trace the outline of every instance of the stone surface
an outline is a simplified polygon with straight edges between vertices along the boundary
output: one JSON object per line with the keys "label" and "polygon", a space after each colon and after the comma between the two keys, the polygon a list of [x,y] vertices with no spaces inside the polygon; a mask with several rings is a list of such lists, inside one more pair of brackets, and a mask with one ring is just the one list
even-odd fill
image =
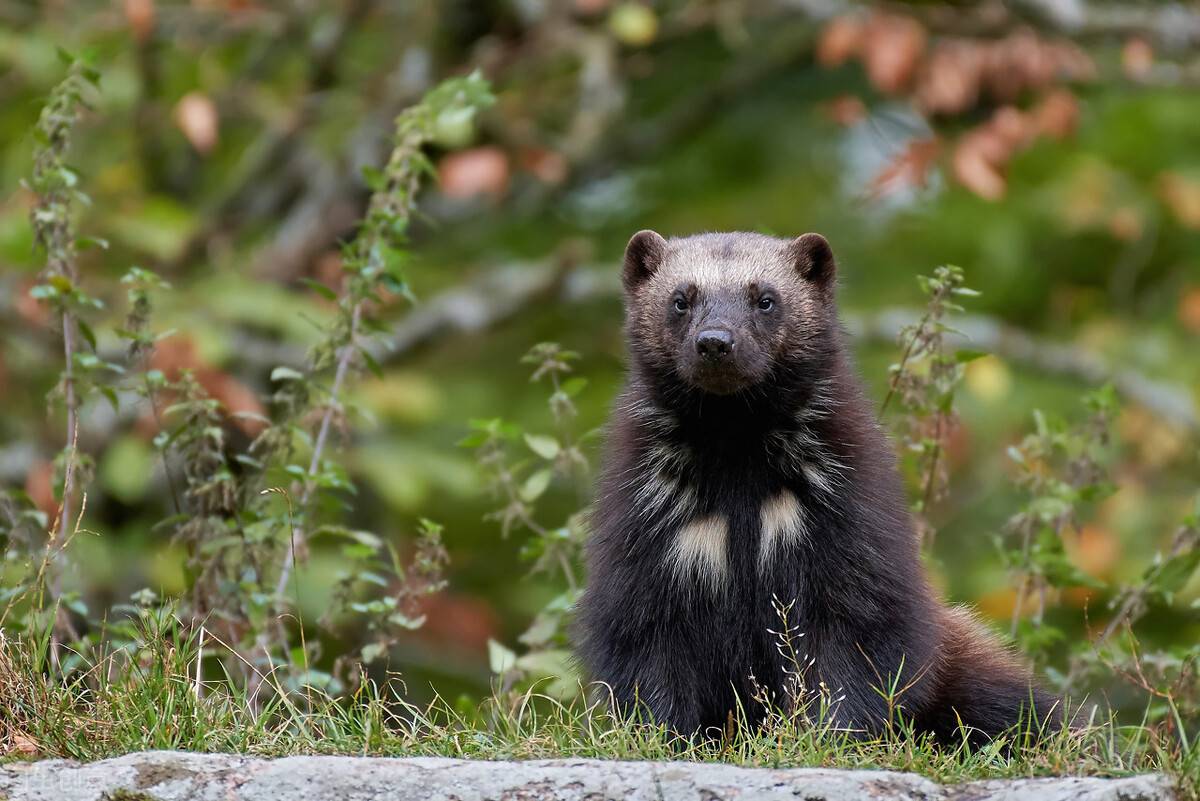
{"label": "stone surface", "polygon": [[1164,776],[1148,775],[1114,779],[1080,778],[994,780],[944,786],[913,774],[879,771],[743,768],[721,764],[571,760],[492,762],[436,758],[386,758],[303,756],[274,759],[178,752],[147,752],[86,764],[57,760],[0,765],[0,799],[11,801],[171,801],[190,799],[221,801],[282,801],[286,799],[331,799],[335,801],[613,801],[724,801],[738,799],[805,801],[843,801],[881,799],[909,801],[993,801],[1083,799],[1090,801],[1157,801],[1174,798],[1171,782]]}

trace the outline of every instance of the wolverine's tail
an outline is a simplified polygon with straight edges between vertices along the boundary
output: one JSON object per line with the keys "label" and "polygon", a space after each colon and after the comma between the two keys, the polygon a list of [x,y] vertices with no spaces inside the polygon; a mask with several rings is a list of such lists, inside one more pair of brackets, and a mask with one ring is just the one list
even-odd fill
{"label": "wolverine's tail", "polygon": [[951,742],[966,734],[972,742],[983,743],[1005,732],[1016,733],[1018,725],[1021,737],[1030,734],[1038,737],[1061,728],[1064,717],[1062,700],[1037,686],[1029,669],[981,622],[968,610],[962,607],[949,607],[942,611],[942,646],[934,678],[938,683],[938,690],[931,701],[924,727],[932,731],[939,740]]}

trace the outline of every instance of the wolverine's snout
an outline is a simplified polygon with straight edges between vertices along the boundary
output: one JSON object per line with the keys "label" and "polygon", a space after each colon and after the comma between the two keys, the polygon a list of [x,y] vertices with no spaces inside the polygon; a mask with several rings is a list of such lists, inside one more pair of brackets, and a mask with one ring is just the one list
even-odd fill
{"label": "wolverine's snout", "polygon": [[730,331],[723,329],[708,329],[699,333],[696,340],[696,346],[698,354],[707,361],[722,361],[731,354],[734,348],[734,338]]}

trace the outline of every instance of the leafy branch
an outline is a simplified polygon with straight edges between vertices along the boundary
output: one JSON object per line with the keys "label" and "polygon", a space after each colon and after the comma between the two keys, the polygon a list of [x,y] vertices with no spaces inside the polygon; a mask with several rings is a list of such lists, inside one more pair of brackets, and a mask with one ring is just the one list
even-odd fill
{"label": "leafy branch", "polygon": [[[436,139],[447,118],[471,120],[476,111],[494,102],[486,81],[477,72],[467,77],[448,80],[427,94],[422,101],[401,113],[396,120],[394,148],[385,168],[364,170],[372,194],[366,215],[354,239],[343,250],[344,283],[340,293],[313,281],[308,284],[325,299],[337,301],[337,318],[310,357],[310,377],[333,368],[333,380],[316,410],[320,414],[307,469],[289,465],[289,471],[298,481],[298,503],[301,519],[288,543],[275,588],[276,599],[282,599],[298,554],[307,544],[308,517],[315,492],[329,476],[323,458],[333,426],[344,418],[342,396],[350,371],[362,361],[374,372],[381,370],[363,344],[364,330],[385,331],[371,313],[382,304],[384,291],[411,299],[411,292],[404,276],[406,235],[422,179],[435,175],[433,166],[423,151],[426,145]],[[291,382],[304,377],[286,368],[278,368],[272,378]]]}
{"label": "leafy branch", "polygon": [[1060,633],[1042,626],[1049,593],[1066,586],[1097,586],[1097,582],[1075,567],[1065,552],[1063,538],[1069,528],[1078,528],[1083,506],[1111,494],[1112,490],[1104,463],[1117,407],[1115,391],[1108,386],[1087,395],[1083,401],[1090,414],[1081,422],[1070,424],[1035,411],[1035,431],[1008,452],[1017,469],[1016,483],[1028,494],[1028,501],[1008,520],[1007,531],[1016,541],[1015,548],[1001,548],[1005,563],[1017,581],[1011,627],[1014,638],[1020,632],[1022,615],[1031,599],[1035,604],[1029,627],[1023,632],[1022,643],[1032,654],[1042,653]]}
{"label": "leafy branch", "polygon": [[[475,449],[477,461],[502,505],[487,516],[500,524],[502,536],[506,537],[520,527],[533,534],[521,548],[521,557],[533,563],[530,573],[561,577],[567,589],[550,600],[519,639],[530,651],[518,657],[512,650],[495,641],[488,643],[492,669],[508,686],[523,674],[537,679],[551,674],[556,678],[546,692],[565,696],[575,689],[574,676],[567,653],[562,647],[569,614],[582,589],[576,575],[586,534],[583,511],[571,514],[562,526],[547,526],[538,519],[536,505],[557,477],[564,480],[575,479],[582,492],[589,471],[588,461],[571,424],[577,413],[574,400],[586,386],[586,378],[569,375],[579,355],[550,342],[537,344],[521,360],[534,367],[530,381],[547,380],[551,387],[547,403],[555,428],[555,434],[528,432],[518,425],[498,418],[472,421],[472,431],[459,445]],[[511,452],[521,442],[537,459],[519,458]]]}
{"label": "leafy branch", "polygon": [[[64,368],[54,394],[61,393],[66,411],[65,446],[56,463],[61,473],[59,507],[47,547],[52,555],[50,595],[55,604],[61,599],[61,568],[57,558],[68,539],[73,525],[78,527],[73,504],[81,469],[89,467],[78,455],[79,406],[89,371],[115,366],[103,364],[95,353],[95,336],[79,313],[102,306],[99,300],[90,296],[79,285],[77,250],[99,241],[76,239],[73,217],[76,207],[91,202],[78,186],[78,174],[66,164],[75,125],[81,111],[88,108],[86,97],[90,87],[98,88],[98,72],[78,60],[60,51],[60,56],[69,66],[68,76],[52,90],[34,131],[36,145],[33,172],[26,186],[36,197],[30,216],[35,246],[46,255],[40,281],[29,294],[49,307],[62,328]],[[61,634],[78,638],[67,614],[59,608],[55,636],[55,654]],[[83,337],[92,352],[81,349],[78,337]]]}
{"label": "leafy branch", "polygon": [[948,474],[943,456],[945,446],[957,421],[954,405],[955,392],[962,379],[965,363],[984,355],[979,351],[958,350],[947,347],[946,334],[955,332],[944,320],[948,313],[964,311],[953,298],[978,296],[977,292],[965,286],[962,268],[950,265],[937,267],[933,276],[919,276],[918,280],[923,293],[927,296],[926,310],[918,322],[902,327],[898,338],[904,349],[900,361],[889,368],[889,388],[881,407],[881,415],[896,398],[907,410],[898,425],[902,451],[915,455],[921,487],[913,508],[921,538],[927,547],[932,545],[935,529],[928,519],[928,511],[931,505],[943,497],[947,488]]}

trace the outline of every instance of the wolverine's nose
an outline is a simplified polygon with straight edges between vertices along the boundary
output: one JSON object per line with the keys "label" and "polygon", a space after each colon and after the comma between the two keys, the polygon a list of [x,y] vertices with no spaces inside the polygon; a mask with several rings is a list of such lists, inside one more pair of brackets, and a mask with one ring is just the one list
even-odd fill
{"label": "wolverine's nose", "polygon": [[696,341],[697,352],[705,359],[715,361],[723,359],[733,350],[734,344],[733,336],[729,331],[722,329],[711,329],[700,332]]}

